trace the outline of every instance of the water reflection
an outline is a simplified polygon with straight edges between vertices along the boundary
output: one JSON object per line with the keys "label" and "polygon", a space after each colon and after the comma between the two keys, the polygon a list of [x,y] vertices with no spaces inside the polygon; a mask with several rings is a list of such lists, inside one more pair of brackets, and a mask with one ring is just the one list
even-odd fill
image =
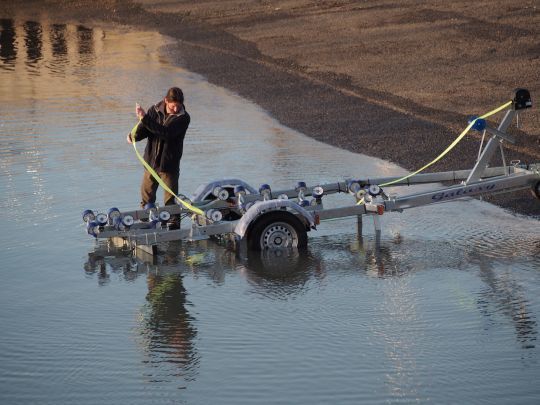
{"label": "water reflection", "polygon": [[187,380],[195,379],[199,359],[193,342],[196,336],[196,330],[192,325],[194,320],[187,310],[188,303],[186,290],[183,285],[182,275],[178,273],[161,274],[157,273],[148,273],[147,278],[148,293],[146,297],[147,303],[141,311],[140,331],[144,350],[148,358],[145,362],[156,368],[156,376],[162,376],[163,372],[161,366],[166,363],[178,366],[178,371],[170,373],[172,378],[180,376]]}
{"label": "water reflection", "polygon": [[43,57],[42,48],[43,44],[42,35],[42,27],[40,23],[33,21],[26,21],[23,26],[25,33],[25,37],[24,39],[26,51],[27,56],[26,61],[27,66],[36,74],[39,74],[39,69],[34,69],[38,63]]}
{"label": "water reflection", "polygon": [[[147,328],[155,330],[155,318],[165,314],[168,319],[172,314],[185,325],[190,318],[185,309],[181,309],[178,303],[185,303],[185,291],[182,286],[181,274],[190,274],[206,277],[218,285],[225,285],[227,273],[233,272],[244,277],[251,287],[250,292],[269,299],[285,300],[292,296],[305,293],[329,276],[347,276],[352,274],[364,277],[388,278],[403,277],[419,271],[432,270],[438,268],[459,269],[466,263],[476,262],[480,267],[480,279],[485,285],[479,293],[478,306],[480,312],[490,324],[494,324],[501,313],[516,331],[516,338],[523,348],[534,348],[537,335],[537,323],[529,302],[509,270],[500,275],[494,270],[494,266],[500,266],[503,260],[495,257],[489,252],[465,252],[463,246],[431,241],[404,241],[398,236],[391,239],[381,240],[340,235],[340,237],[323,237],[315,239],[306,251],[291,250],[236,253],[211,241],[202,241],[197,244],[184,244],[180,242],[171,242],[160,249],[160,253],[151,263],[132,256],[129,252],[114,253],[106,246],[108,253],[90,252],[84,267],[87,274],[96,274],[99,285],[109,283],[111,272],[123,275],[122,279],[129,280],[141,276],[147,277],[149,290],[148,301],[156,303],[152,315],[148,317]],[[171,301],[161,299],[155,302],[152,291],[163,282],[163,286],[156,291],[163,291],[166,285],[173,289],[160,297],[170,297]],[[191,328],[184,326],[172,334],[192,336]],[[396,298],[389,297],[390,305]]]}
{"label": "water reflection", "polygon": [[50,28],[50,36],[52,56],[52,60],[50,64],[50,69],[53,74],[63,73],[65,66],[68,62],[68,45],[66,35],[67,37],[67,28],[65,24],[53,24]]}
{"label": "water reflection", "polygon": [[[397,262],[392,258],[392,251],[387,244],[381,244],[379,239],[373,239],[360,237],[353,240],[350,244],[351,251],[357,254],[359,259],[365,266],[366,273],[380,277],[387,277],[398,276],[411,270],[404,262],[401,266],[397,266]],[[397,237],[396,242],[400,240]]]}
{"label": "water reflection", "polygon": [[[525,349],[531,349],[535,347],[535,343],[537,339],[537,324],[535,314],[529,308],[530,304],[523,291],[523,287],[518,282],[512,278],[511,269],[500,273],[495,270],[492,263],[484,257],[478,256],[479,273],[481,280],[485,283],[485,287],[478,294],[477,304],[480,311],[485,316],[488,325],[487,329],[493,327],[497,327],[502,323],[504,324],[509,323],[514,327],[517,341]],[[500,316],[504,318],[501,322]]]}
{"label": "water reflection", "polygon": [[155,382],[176,381],[179,377],[186,381],[192,380],[196,377],[199,358],[194,343],[197,333],[193,324],[194,320],[187,308],[190,304],[187,298],[187,293],[183,284],[182,267],[178,265],[178,251],[173,245],[164,252],[159,265],[136,260],[129,251],[116,249],[112,250],[103,244],[88,254],[88,259],[84,266],[85,273],[91,278],[95,275],[100,286],[104,286],[110,283],[112,275],[119,276],[128,282],[139,277],[145,277],[147,286],[146,303],[139,311],[139,335],[137,340],[145,356],[143,362],[149,366],[151,371],[146,371],[145,378]]}
{"label": "water reflection", "polygon": [[[0,68],[7,70],[14,70],[16,65],[18,36],[22,36],[26,58],[24,64],[28,73],[32,75],[39,75],[43,73],[40,68],[40,63],[45,61],[45,66],[54,74],[65,73],[64,70],[69,61],[68,55],[70,46],[76,51],[79,56],[78,65],[89,67],[95,58],[95,52],[94,29],[83,26],[71,26],[64,24],[52,24],[48,26],[36,21],[26,21],[18,25],[14,19],[0,19]],[[22,28],[22,33],[18,30]]]}
{"label": "water reflection", "polygon": [[13,20],[9,19],[0,19],[0,60],[1,62],[0,67],[2,67],[11,70],[13,69],[17,56],[17,49],[15,40],[16,36],[15,28]]}
{"label": "water reflection", "polygon": [[51,39],[52,51],[53,56],[58,57],[65,57],[67,54],[66,28],[66,24],[52,24],[50,30]]}
{"label": "water reflection", "polygon": [[236,269],[241,271],[253,288],[254,293],[273,299],[286,299],[291,296],[301,293],[309,288],[308,283],[312,280],[319,280],[324,278],[326,273],[324,260],[314,255],[310,250],[300,251],[293,249],[256,252],[249,252],[242,258],[237,258]]}
{"label": "water reflection", "polygon": [[80,62],[85,65],[89,60],[93,58],[94,51],[93,34],[93,29],[78,25],[77,28],[78,50],[80,57]]}
{"label": "water reflection", "polygon": [[103,286],[109,283],[111,278],[111,273],[120,276],[127,281],[135,279],[142,274],[147,274],[143,271],[139,271],[139,264],[131,255],[129,251],[116,250],[112,255],[102,248],[100,248],[95,251],[89,252],[87,260],[84,264],[84,270],[87,276],[91,278],[96,275],[98,285]]}

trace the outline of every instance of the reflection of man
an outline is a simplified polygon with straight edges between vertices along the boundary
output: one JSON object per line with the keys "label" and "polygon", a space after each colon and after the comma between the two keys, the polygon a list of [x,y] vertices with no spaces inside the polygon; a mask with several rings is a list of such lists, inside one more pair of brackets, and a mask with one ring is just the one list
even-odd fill
{"label": "reflection of man", "polygon": [[[137,105],[136,113],[140,121],[135,134],[135,142],[147,138],[147,143],[144,154],[144,159],[157,173],[171,191],[178,195],[179,166],[183,151],[183,141],[191,118],[185,109],[183,91],[177,87],[171,87],[163,100],[149,108],[147,112]],[[145,169],[141,186],[141,208],[150,203],[156,203],[156,192],[159,184],[147,170]],[[164,190],[164,205],[171,205],[175,203],[174,196]],[[179,218],[177,216],[169,228],[179,228]],[[128,144],[132,142],[131,134],[127,135]]]}
{"label": "reflection of man", "polygon": [[186,309],[186,291],[183,285],[181,274],[169,274],[164,276],[153,274],[149,274],[147,279],[148,293],[146,297],[148,304],[148,310],[145,314],[145,334],[149,337],[150,343],[148,347],[149,355],[159,361],[166,352],[167,356],[162,361],[179,365],[187,376],[193,376],[196,361],[194,353],[193,340],[197,333],[190,323],[192,319]]}

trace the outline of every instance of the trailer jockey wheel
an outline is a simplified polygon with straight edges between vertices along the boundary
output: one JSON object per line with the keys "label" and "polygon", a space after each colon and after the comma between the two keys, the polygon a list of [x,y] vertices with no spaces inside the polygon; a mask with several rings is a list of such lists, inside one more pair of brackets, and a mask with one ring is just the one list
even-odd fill
{"label": "trailer jockey wheel", "polygon": [[534,186],[533,184],[532,192],[534,196],[538,199],[540,199],[540,181],[538,181]]}
{"label": "trailer jockey wheel", "polygon": [[307,247],[307,231],[305,225],[295,215],[285,211],[271,211],[261,216],[253,225],[248,235],[247,243],[250,250],[258,251],[268,249],[293,248],[301,249]]}

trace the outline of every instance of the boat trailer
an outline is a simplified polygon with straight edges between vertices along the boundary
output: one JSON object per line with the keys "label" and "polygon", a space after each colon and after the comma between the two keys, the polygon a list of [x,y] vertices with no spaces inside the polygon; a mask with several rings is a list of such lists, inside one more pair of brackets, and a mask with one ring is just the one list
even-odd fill
{"label": "boat trailer", "polygon": [[[401,212],[405,209],[482,195],[514,192],[523,189],[530,189],[536,197],[540,199],[540,163],[526,164],[516,161],[507,166],[503,149],[504,142],[515,143],[515,139],[506,132],[510,124],[522,109],[530,108],[532,104],[529,92],[524,89],[517,89],[504,117],[497,128],[490,128],[484,119],[475,118],[470,123],[471,128],[489,134],[490,138],[484,147],[480,146],[479,155],[473,169],[390,177],[350,179],[334,183],[309,186],[300,180],[294,189],[274,190],[267,184],[261,185],[258,190],[240,179],[226,179],[214,181],[201,185],[190,199],[178,195],[177,205],[157,206],[150,204],[143,209],[121,212],[116,208],[112,208],[106,213],[99,213],[89,210],[83,211],[83,220],[86,224],[87,233],[97,239],[106,239],[114,246],[138,250],[153,255],[157,254],[157,245],[162,242],[173,241],[193,241],[212,237],[223,238],[239,246],[243,244],[250,250],[289,248],[303,248],[307,246],[307,232],[315,229],[322,221],[347,217],[357,217],[358,231],[362,235],[363,216],[367,216],[373,219],[376,237],[380,237],[381,229],[379,217],[387,212]],[[419,184],[433,184],[435,189],[401,196],[388,195],[383,188],[387,186],[410,186]],[[324,196],[339,193],[348,195],[349,204],[336,208],[324,208]],[[170,220],[173,216],[190,219],[190,226],[183,229],[172,229]],[[503,165],[499,167],[489,167],[489,163],[499,148],[501,152]],[[441,185],[449,182],[455,183],[449,186]]]}

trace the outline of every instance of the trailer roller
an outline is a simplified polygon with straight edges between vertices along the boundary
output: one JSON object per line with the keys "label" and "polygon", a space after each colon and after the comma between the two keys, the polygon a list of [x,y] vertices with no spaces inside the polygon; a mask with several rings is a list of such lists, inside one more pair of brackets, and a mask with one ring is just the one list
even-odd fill
{"label": "trailer roller", "polygon": [[115,220],[113,226],[116,230],[121,231],[125,231],[129,230],[131,226],[135,223],[134,217],[130,214],[124,214],[124,215],[117,217],[115,217]]}
{"label": "trailer roller", "polygon": [[88,209],[84,211],[83,210],[82,218],[85,223],[87,223],[94,220],[95,219],[95,215],[93,211]]}
{"label": "trailer roller", "polygon": [[107,213],[108,219],[108,224],[113,226],[115,218],[120,217],[121,214],[119,209],[115,207],[111,208],[110,208]]}
{"label": "trailer roller", "polygon": [[212,194],[220,200],[225,201],[228,199],[229,199],[229,192],[227,189],[219,187],[215,187]]}
{"label": "trailer roller", "polygon": [[160,221],[163,223],[164,223],[170,220],[171,216],[170,212],[165,210],[161,211],[160,211],[158,215],[159,221]]}
{"label": "trailer roller", "polygon": [[263,197],[263,199],[264,201],[269,200],[272,198],[272,194],[271,187],[267,184],[262,184],[259,188],[259,195],[260,193]]}
{"label": "trailer roller", "polygon": [[97,237],[99,233],[99,229],[100,225],[95,221],[91,221],[87,223],[87,228],[86,226],[87,232],[88,234],[96,238],[98,238]]}
{"label": "trailer roller", "polygon": [[373,197],[378,196],[382,192],[381,188],[378,185],[374,184],[370,184],[368,188],[368,193]]}
{"label": "trailer roller", "polygon": [[206,217],[212,221],[214,222],[218,222],[222,220],[223,219],[223,215],[222,212],[216,209],[211,209],[207,211],[206,212]]}
{"label": "trailer roller", "polygon": [[95,220],[99,225],[100,226],[104,226],[108,224],[108,215],[104,213],[99,213],[95,216]]}
{"label": "trailer roller", "polygon": [[320,186],[314,186],[312,190],[311,194],[313,198],[310,204],[313,205],[322,205],[322,198],[324,194],[324,188]]}

